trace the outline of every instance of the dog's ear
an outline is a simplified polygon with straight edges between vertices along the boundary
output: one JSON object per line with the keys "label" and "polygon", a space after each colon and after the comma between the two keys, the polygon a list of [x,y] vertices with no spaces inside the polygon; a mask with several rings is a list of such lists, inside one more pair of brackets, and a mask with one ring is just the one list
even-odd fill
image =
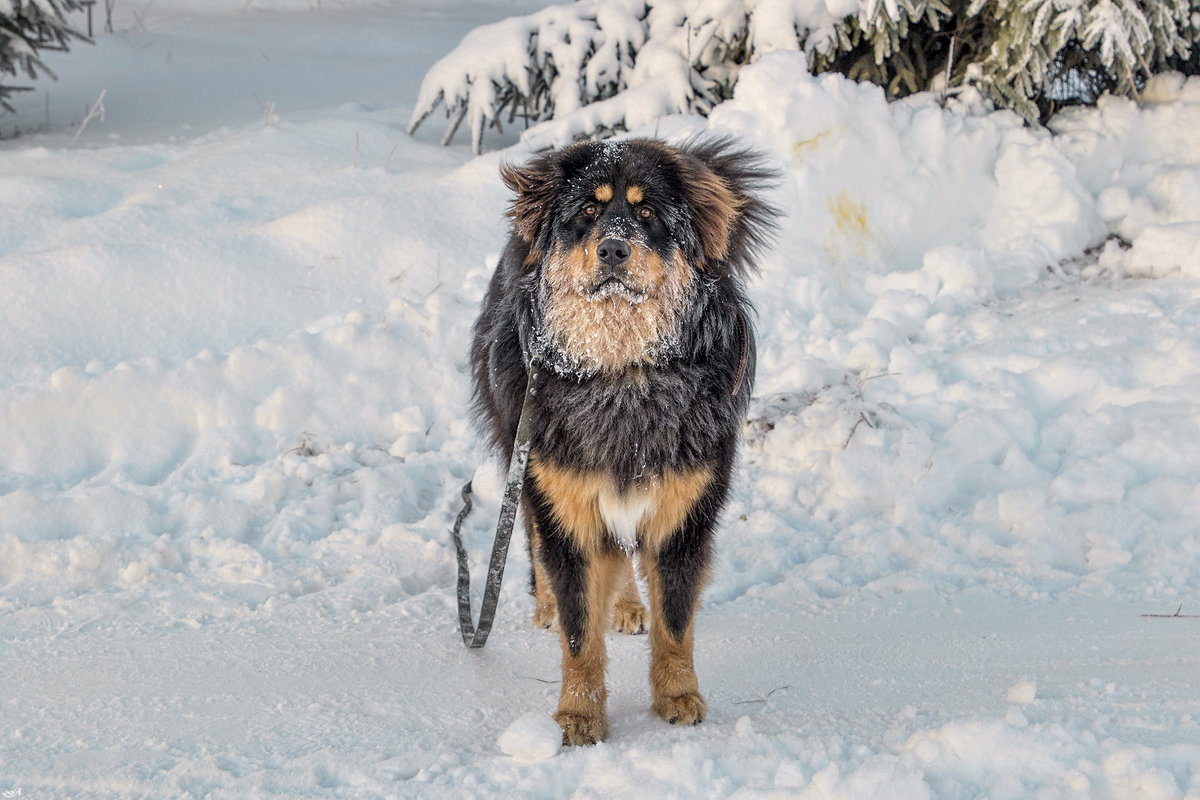
{"label": "dog's ear", "polygon": [[695,158],[683,158],[680,169],[685,198],[699,239],[705,264],[723,261],[728,255],[732,230],[746,198],[738,197],[725,180],[707,165]]}
{"label": "dog's ear", "polygon": [[507,216],[512,218],[515,232],[530,247],[530,259],[534,260],[539,249],[537,245],[540,233],[561,188],[561,172],[556,162],[550,156],[540,156],[521,166],[502,164],[499,175],[505,184],[515,195]]}
{"label": "dog's ear", "polygon": [[685,194],[704,253],[704,268],[741,275],[756,270],[755,257],[772,239],[780,212],[761,198],[764,191],[778,180],[779,174],[767,164],[760,154],[741,148],[730,138],[713,138],[686,144],[679,149],[684,157],[680,159]]}

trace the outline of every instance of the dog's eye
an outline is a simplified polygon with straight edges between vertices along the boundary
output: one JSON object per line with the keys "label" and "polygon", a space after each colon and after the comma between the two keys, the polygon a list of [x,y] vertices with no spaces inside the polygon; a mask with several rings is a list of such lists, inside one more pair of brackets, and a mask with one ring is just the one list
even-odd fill
{"label": "dog's eye", "polygon": [[588,203],[583,206],[582,211],[583,214],[588,217],[592,217],[596,216],[599,210],[598,206],[594,203]]}
{"label": "dog's eye", "polygon": [[644,220],[650,220],[654,215],[653,210],[648,206],[642,205],[637,210],[638,217]]}

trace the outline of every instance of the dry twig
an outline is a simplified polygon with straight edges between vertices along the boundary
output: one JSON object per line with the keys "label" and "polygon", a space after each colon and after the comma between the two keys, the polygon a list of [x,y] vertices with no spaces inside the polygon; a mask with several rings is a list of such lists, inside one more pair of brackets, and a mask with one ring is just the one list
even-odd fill
{"label": "dry twig", "polygon": [[764,703],[777,691],[789,689],[791,686],[785,685],[774,688],[761,698],[741,701],[733,701],[731,705],[739,705],[757,703]]}
{"label": "dry twig", "polygon": [[1200,615],[1194,614],[1183,614],[1182,611],[1183,604],[1181,603],[1174,614],[1142,614],[1142,618],[1177,618],[1200,619]]}

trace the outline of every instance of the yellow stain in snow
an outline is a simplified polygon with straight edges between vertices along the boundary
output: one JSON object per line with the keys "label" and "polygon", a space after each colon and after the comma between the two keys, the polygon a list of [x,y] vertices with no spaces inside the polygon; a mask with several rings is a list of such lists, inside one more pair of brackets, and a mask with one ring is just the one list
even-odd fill
{"label": "yellow stain in snow", "polygon": [[850,273],[862,268],[874,270],[893,255],[893,249],[885,234],[874,229],[866,205],[853,199],[846,190],[827,198],[827,206],[830,216],[830,224],[822,240],[822,248],[829,264],[838,276],[838,285],[844,285],[849,279]]}
{"label": "yellow stain in snow", "polygon": [[865,205],[852,200],[846,191],[842,191],[837,195],[828,199],[828,207],[833,219],[834,225],[838,232],[847,237],[855,237],[866,236],[869,232],[869,223]]}
{"label": "yellow stain in snow", "polygon": [[823,131],[809,138],[795,142],[792,147],[793,160],[797,163],[803,162],[809,152],[816,150],[825,142],[841,134],[845,127],[838,125]]}

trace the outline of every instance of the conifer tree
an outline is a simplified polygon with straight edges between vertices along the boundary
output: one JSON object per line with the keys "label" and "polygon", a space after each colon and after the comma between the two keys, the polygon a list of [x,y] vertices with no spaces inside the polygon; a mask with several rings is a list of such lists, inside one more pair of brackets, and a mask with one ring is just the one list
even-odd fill
{"label": "conifer tree", "polygon": [[[84,35],[76,31],[68,24],[65,16],[67,12],[83,10],[79,0],[0,0],[0,81],[6,74],[16,77],[24,76],[33,81],[44,74],[54,78],[54,74],[40,58],[38,51],[67,50],[72,39],[87,40]],[[8,100],[12,92],[30,88],[0,84],[0,107],[10,112],[14,110]]]}
{"label": "conifer tree", "polygon": [[477,152],[485,129],[520,120],[536,124],[529,139],[536,146],[564,143],[572,137],[632,127],[668,113],[705,112],[731,95],[740,66],[771,50],[803,50],[812,73],[835,71],[881,85],[893,99],[924,90],[949,95],[971,85],[999,107],[1011,109],[1030,121],[1046,121],[1062,104],[1094,102],[1104,91],[1135,97],[1151,74],[1166,69],[1200,73],[1200,0],[848,0],[853,13],[837,16],[827,10],[842,5],[801,0],[581,0],[475,29],[425,76],[409,129],[414,131],[440,104],[450,118],[445,143],[465,120]]}

